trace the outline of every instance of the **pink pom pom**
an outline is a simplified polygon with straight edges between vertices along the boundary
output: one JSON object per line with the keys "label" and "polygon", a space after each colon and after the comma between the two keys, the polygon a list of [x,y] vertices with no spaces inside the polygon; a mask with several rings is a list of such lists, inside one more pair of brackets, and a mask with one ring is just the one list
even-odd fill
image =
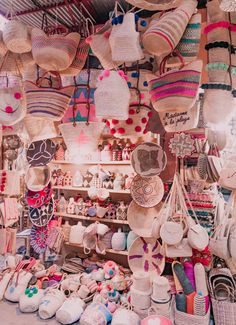
{"label": "pink pom pom", "polygon": [[90,36],[86,38],[86,43],[89,44],[92,42],[92,37]]}
{"label": "pink pom pom", "polygon": [[7,106],[5,109],[6,113],[12,113],[13,112],[13,108],[11,106]]}
{"label": "pink pom pom", "polygon": [[142,92],[140,95],[140,99],[144,99],[145,96]]}
{"label": "pink pom pom", "polygon": [[108,31],[104,33],[103,36],[107,39],[109,39],[110,35],[110,31],[109,33]]}
{"label": "pink pom pom", "polygon": [[100,82],[101,81],[103,80],[103,76],[99,76],[98,78]]}
{"label": "pink pom pom", "polygon": [[20,92],[16,92],[14,95],[15,99],[21,99],[22,96]]}
{"label": "pink pom pom", "polygon": [[105,77],[109,77],[110,75],[110,71],[108,70],[104,70],[103,75]]}
{"label": "pink pom pom", "polygon": [[129,76],[125,75],[122,77],[127,81],[128,81],[128,77]]}
{"label": "pink pom pom", "polygon": [[125,74],[124,75],[124,71],[120,70],[119,69],[118,74],[123,78]]}

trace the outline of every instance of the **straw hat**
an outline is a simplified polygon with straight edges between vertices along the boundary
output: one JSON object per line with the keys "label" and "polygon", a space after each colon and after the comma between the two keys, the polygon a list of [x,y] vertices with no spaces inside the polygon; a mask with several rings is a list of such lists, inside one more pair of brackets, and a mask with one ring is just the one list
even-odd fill
{"label": "straw hat", "polygon": [[32,166],[43,166],[48,164],[53,158],[56,151],[57,146],[56,145],[52,140],[48,139],[46,140],[42,140],[34,142],[32,142],[27,151],[27,158],[26,156],[28,163]]}
{"label": "straw hat", "polygon": [[133,167],[136,173],[144,177],[158,175],[165,169],[167,161],[166,155],[162,148],[158,145],[154,143],[149,142],[145,142],[137,146],[132,153],[131,160],[132,167]]}
{"label": "straw hat", "polygon": [[48,166],[41,166],[37,167],[32,167],[28,168],[28,169],[25,176],[25,182],[28,189],[35,192],[43,190],[49,183],[51,178],[51,174],[50,169]]}
{"label": "straw hat", "polygon": [[43,205],[38,208],[34,208],[30,207],[29,216],[31,221],[33,225],[40,227],[46,226],[51,219],[53,215],[54,211],[54,202],[52,198],[51,199],[47,204]]}
{"label": "straw hat", "polygon": [[130,228],[138,235],[144,237],[152,237],[152,227],[153,221],[157,216],[162,206],[162,204],[161,203],[156,206],[152,208],[143,208],[133,201],[132,201],[129,206],[127,213],[127,217],[129,224]]}
{"label": "straw hat", "polygon": [[139,237],[134,241],[129,249],[128,256],[128,261],[130,269],[133,273],[143,271],[149,274],[151,278],[157,275],[161,275],[164,269],[165,265],[165,257],[161,254],[162,248],[161,244],[156,239]]}
{"label": "straw hat", "polygon": [[189,21],[195,10],[197,5],[197,1],[193,0],[189,0],[187,1],[183,1],[181,5],[176,9],[172,12],[168,12],[160,17],[159,21],[154,19],[150,23],[149,27],[143,36],[143,45],[146,50],[150,53],[154,55],[161,56],[165,56],[171,53],[175,48],[179,42],[186,28]]}
{"label": "straw hat", "polygon": [[140,175],[136,175],[132,181],[131,186],[131,195],[133,199],[136,203],[142,207],[148,208],[156,206],[162,200],[164,193],[164,188],[163,183],[160,177],[159,176],[145,177],[141,177]]}
{"label": "straw hat", "polygon": [[182,2],[182,0],[126,0],[126,1],[134,6],[139,8],[148,10],[152,11],[163,10],[167,10],[169,9],[178,7]]}

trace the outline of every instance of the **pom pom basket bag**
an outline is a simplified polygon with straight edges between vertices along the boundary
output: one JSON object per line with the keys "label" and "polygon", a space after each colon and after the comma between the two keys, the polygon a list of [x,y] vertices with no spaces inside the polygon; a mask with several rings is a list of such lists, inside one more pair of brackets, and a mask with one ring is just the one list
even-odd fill
{"label": "pom pom basket bag", "polygon": [[[201,79],[202,64],[202,60],[197,60],[190,63],[186,65],[184,65],[182,60],[182,66],[179,70],[172,70],[165,73],[165,65],[167,60],[167,56],[162,62],[160,68],[161,76],[149,75],[149,90],[151,98],[151,101],[155,110],[159,112],[165,112],[172,111],[179,112],[188,111],[195,104]],[[181,61],[183,57],[179,56]]]}
{"label": "pom pom basket bag", "polygon": [[51,87],[41,87],[42,83],[45,78],[45,74],[42,77],[37,79],[36,84],[32,82],[28,81],[24,81],[26,95],[27,105],[27,114],[37,117],[45,118],[50,119],[54,121],[60,121],[64,115],[68,107],[72,95],[74,91],[74,86],[62,87],[61,82],[59,75],[58,74],[58,79],[59,83],[57,88],[53,88],[51,83]]}
{"label": "pom pom basket bag", "polygon": [[177,7],[181,4],[182,0],[159,0],[155,1],[151,0],[126,0],[126,1],[134,6],[139,8],[148,10],[153,11],[162,10],[166,10]]}

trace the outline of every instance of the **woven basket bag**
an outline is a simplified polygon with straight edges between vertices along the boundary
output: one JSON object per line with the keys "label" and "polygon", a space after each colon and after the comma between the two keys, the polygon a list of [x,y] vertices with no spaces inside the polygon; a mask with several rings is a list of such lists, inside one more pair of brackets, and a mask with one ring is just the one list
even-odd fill
{"label": "woven basket bag", "polygon": [[37,117],[46,118],[50,119],[54,121],[60,121],[63,117],[67,109],[75,88],[72,86],[64,87],[62,88],[60,79],[59,79],[57,88],[50,87],[46,86],[47,87],[42,87],[43,82],[45,78],[44,76],[37,80],[36,84],[30,81],[25,81],[24,83],[26,95],[27,105],[27,114]]}
{"label": "woven basket bag", "polygon": [[32,53],[35,61],[39,66],[47,71],[62,71],[68,68],[72,63],[75,57],[79,43],[80,39],[80,34],[76,33],[70,33],[65,36],[56,34],[47,36],[44,31],[37,28],[33,28],[31,33],[32,45]]}
{"label": "woven basket bag", "polygon": [[4,55],[6,54],[8,50],[3,40],[3,33],[4,32],[0,31],[0,57],[6,56]]}
{"label": "woven basket bag", "polygon": [[139,34],[136,30],[135,19],[135,13],[126,13],[123,18],[123,22],[121,24],[113,25],[109,39],[112,55],[112,61],[132,62],[136,61],[141,60],[144,56],[140,43]]}
{"label": "woven basket bag", "polygon": [[154,55],[161,56],[165,56],[171,53],[175,48],[183,35],[187,25],[195,10],[198,3],[194,0],[189,1],[185,2],[172,12],[164,14],[159,20],[152,20],[148,29],[144,34],[142,39],[144,48],[150,53]]}
{"label": "woven basket bag", "polygon": [[[197,60],[183,66],[178,70],[172,70],[168,72],[163,73],[159,76],[151,75],[149,77],[149,90],[151,98],[151,101],[155,110],[159,112],[183,112],[188,110],[193,107],[196,101],[199,86],[201,78],[202,64],[202,60]],[[161,72],[164,71],[166,59],[163,62],[163,68]]]}
{"label": "woven basket bag", "polygon": [[236,10],[236,2],[233,0],[221,0],[220,7],[221,10],[227,12],[235,12]]}
{"label": "woven basket bag", "polygon": [[[206,315],[204,316],[193,315],[178,311],[175,305],[175,325],[182,325],[186,324],[197,325],[209,325],[210,319],[210,307]],[[218,325],[223,325],[223,323],[218,323]],[[232,322],[231,325],[233,324]],[[215,324],[217,325],[217,323]]]}
{"label": "woven basket bag", "polygon": [[229,42],[230,41],[229,32],[230,23],[227,21],[221,21],[219,22],[211,23],[206,26],[204,30],[204,32],[207,36],[207,39],[208,43],[219,41]]}
{"label": "woven basket bag", "polygon": [[213,312],[214,317],[215,325],[231,325],[236,323],[236,303],[232,303],[224,301],[219,301],[212,298],[211,300],[212,304]]}
{"label": "woven basket bag", "polygon": [[29,32],[28,27],[24,23],[17,19],[14,19],[7,22],[6,23],[3,29],[3,39],[5,44],[8,49],[9,50],[14,53],[23,53],[31,51],[31,41]]}
{"label": "woven basket bag", "polygon": [[217,82],[226,84],[230,84],[229,65],[220,62],[216,62],[214,63],[210,63],[205,66],[206,71],[207,69],[208,74],[208,78],[209,82]]}
{"label": "woven basket bag", "polygon": [[128,117],[128,113],[130,97],[130,92],[126,81],[118,72],[105,70],[103,74],[99,77],[103,79],[98,82],[98,85],[94,95],[96,111],[96,117],[101,118],[112,118],[120,120],[126,120]]}

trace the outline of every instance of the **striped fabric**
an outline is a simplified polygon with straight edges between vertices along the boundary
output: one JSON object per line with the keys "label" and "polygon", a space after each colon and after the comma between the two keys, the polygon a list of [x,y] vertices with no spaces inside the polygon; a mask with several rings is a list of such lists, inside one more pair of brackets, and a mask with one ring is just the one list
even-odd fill
{"label": "striped fabric", "polygon": [[[149,81],[149,91],[151,98],[152,103],[157,111],[182,111],[187,110],[194,105],[198,90],[201,76],[202,62],[200,61],[196,61],[192,63],[179,70],[168,72],[158,77],[156,77]],[[194,70],[190,68],[194,66]],[[180,110],[178,108],[179,105]]]}
{"label": "striped fabric", "polygon": [[27,114],[31,114],[32,116],[39,117],[47,118],[56,121],[60,121],[64,115],[67,109],[72,96],[74,91],[74,86],[70,86],[59,89],[49,88],[42,88],[29,81],[25,81],[25,88],[27,104]]}

